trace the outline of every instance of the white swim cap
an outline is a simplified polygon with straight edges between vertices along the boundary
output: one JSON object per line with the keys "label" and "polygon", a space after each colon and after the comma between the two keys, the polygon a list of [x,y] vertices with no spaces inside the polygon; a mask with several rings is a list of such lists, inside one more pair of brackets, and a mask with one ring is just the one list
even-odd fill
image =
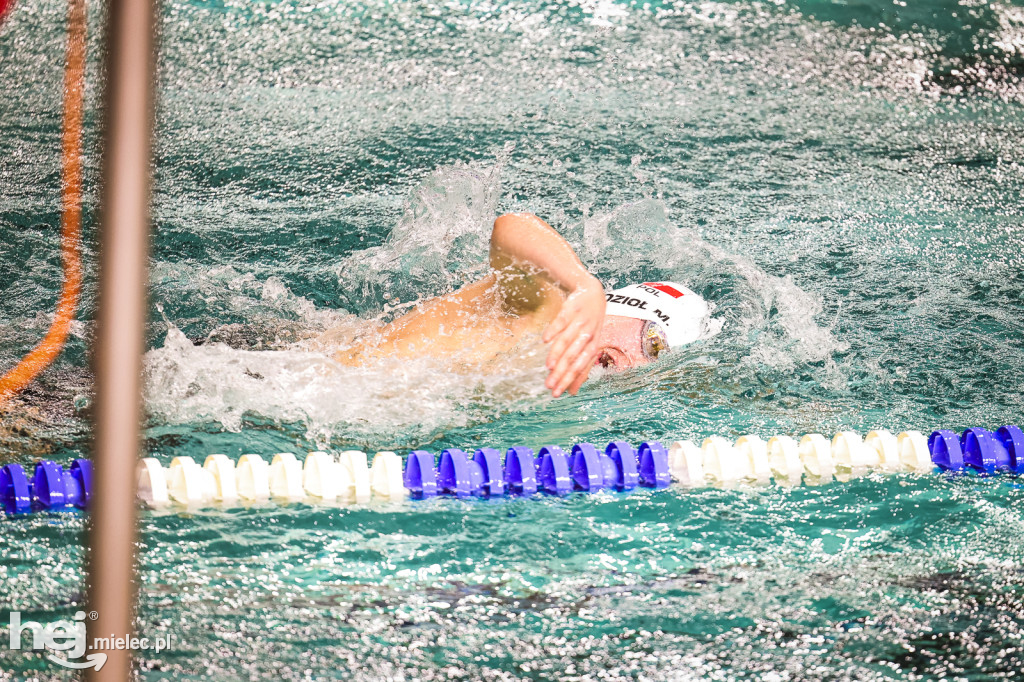
{"label": "white swim cap", "polygon": [[607,301],[606,314],[628,317],[655,322],[663,328],[669,348],[674,348],[694,341],[701,337],[711,310],[709,304],[700,296],[685,286],[671,282],[648,282],[624,287],[606,294]]}

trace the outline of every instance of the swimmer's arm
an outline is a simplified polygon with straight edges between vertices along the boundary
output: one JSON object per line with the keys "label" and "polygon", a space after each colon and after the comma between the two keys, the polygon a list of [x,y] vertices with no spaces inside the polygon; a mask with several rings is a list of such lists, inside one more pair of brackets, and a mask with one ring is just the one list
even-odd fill
{"label": "swimmer's arm", "polygon": [[499,277],[505,304],[514,312],[532,311],[554,301],[560,301],[562,296],[552,289],[553,284],[568,294],[586,285],[601,284],[585,268],[570,245],[550,226],[537,216],[527,213],[504,214],[495,220],[490,242],[490,265]]}
{"label": "swimmer's arm", "polygon": [[[546,364],[550,374],[545,384],[556,398],[566,390],[575,395],[587,378],[600,351],[597,341],[604,319],[606,301],[603,287],[598,279],[587,271],[572,248],[557,232],[541,219],[531,214],[505,214],[496,219],[491,238],[490,263],[496,273],[506,307],[515,312],[532,312],[549,305],[561,305],[557,315],[544,331],[543,341],[551,344]],[[567,296],[563,303],[561,294],[552,287],[560,288]]]}

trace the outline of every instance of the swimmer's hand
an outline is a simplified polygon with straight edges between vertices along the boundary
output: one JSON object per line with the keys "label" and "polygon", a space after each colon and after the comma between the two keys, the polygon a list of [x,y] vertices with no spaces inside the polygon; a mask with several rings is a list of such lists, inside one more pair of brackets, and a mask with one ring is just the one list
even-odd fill
{"label": "swimmer's hand", "polygon": [[574,289],[564,302],[559,313],[543,332],[543,342],[551,344],[546,363],[549,374],[545,384],[556,398],[567,390],[574,396],[588,377],[600,351],[598,340],[605,316],[606,298],[602,285],[595,277],[588,275],[587,279]]}

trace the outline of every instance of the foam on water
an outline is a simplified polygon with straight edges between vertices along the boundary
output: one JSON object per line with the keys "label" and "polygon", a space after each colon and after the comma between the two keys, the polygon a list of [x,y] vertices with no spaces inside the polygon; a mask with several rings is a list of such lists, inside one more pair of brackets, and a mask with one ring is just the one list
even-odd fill
{"label": "foam on water", "polygon": [[152,415],[166,423],[201,423],[213,420],[231,432],[241,430],[245,416],[259,416],[283,424],[303,424],[310,441],[327,447],[333,439],[349,443],[377,443],[399,448],[430,440],[436,432],[467,425],[515,408],[526,408],[543,393],[543,356],[531,350],[503,362],[490,373],[456,372],[449,363],[424,358],[396,361],[381,360],[356,368],[340,366],[323,353],[298,350],[239,350],[217,342],[196,346],[172,326],[162,347],[146,354],[148,406]]}
{"label": "foam on water", "polygon": [[500,177],[509,149],[491,166],[461,164],[436,169],[412,190],[401,217],[391,230],[386,241],[380,246],[357,250],[340,261],[336,267],[339,285],[361,310],[419,300],[425,295],[444,295],[487,273],[490,227],[497,213],[501,188]]}

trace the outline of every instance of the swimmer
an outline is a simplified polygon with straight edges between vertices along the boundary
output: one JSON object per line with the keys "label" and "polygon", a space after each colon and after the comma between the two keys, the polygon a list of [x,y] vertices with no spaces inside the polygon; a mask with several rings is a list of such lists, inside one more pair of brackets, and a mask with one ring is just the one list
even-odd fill
{"label": "swimmer", "polygon": [[533,214],[513,213],[496,218],[490,240],[490,274],[454,292],[419,302],[412,311],[387,324],[376,334],[334,354],[336,361],[351,366],[379,357],[456,356],[462,361],[484,363],[513,349],[528,334],[538,334],[549,347],[546,362],[548,374],[545,384],[555,398],[567,391],[575,396],[595,365],[620,370],[649,363],[665,351],[698,339],[710,309],[703,299],[682,285],[671,283],[642,283],[606,293],[600,281],[585,268],[570,245],[548,224]]}

